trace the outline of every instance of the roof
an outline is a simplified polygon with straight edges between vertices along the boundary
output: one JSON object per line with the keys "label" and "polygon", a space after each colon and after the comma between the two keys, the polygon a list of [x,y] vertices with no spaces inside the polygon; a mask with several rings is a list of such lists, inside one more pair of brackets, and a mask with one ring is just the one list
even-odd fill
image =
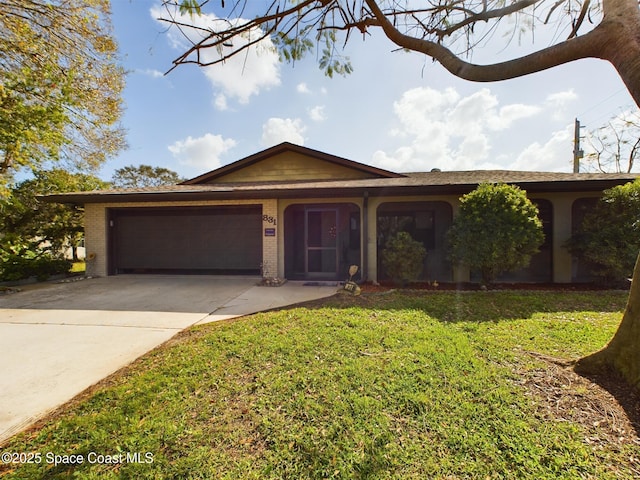
{"label": "roof", "polygon": [[363,196],[451,194],[462,195],[472,190],[480,183],[507,183],[517,185],[531,193],[580,191],[597,192],[640,178],[640,174],[567,173],[496,170],[476,170],[474,171],[417,172],[390,177],[352,180],[295,181],[213,184],[186,183],[175,185],[134,189],[120,189],[54,194],[43,197],[44,201],[76,204],[95,203],[170,201],[185,200],[285,198],[322,197],[349,197],[358,198]]}
{"label": "roof", "polygon": [[280,144],[244,158],[194,178],[182,182],[182,185],[191,185],[211,183],[231,173],[248,167],[264,160],[274,157],[283,153],[297,153],[303,156],[342,166],[374,177],[385,178],[393,178],[402,177],[403,175],[360,163],[320,151],[286,142]]}

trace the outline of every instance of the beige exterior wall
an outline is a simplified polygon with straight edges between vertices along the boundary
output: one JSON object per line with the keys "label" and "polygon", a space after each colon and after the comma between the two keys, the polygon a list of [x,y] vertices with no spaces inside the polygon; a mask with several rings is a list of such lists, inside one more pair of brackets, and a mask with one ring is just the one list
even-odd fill
{"label": "beige exterior wall", "polygon": [[[529,197],[536,199],[544,199],[551,202],[553,210],[553,225],[552,256],[553,260],[552,281],[556,283],[568,283],[572,281],[572,257],[564,245],[571,235],[572,221],[572,208],[574,201],[580,198],[598,198],[602,196],[597,192],[571,192],[569,193],[555,193],[533,194]],[[373,281],[377,280],[377,253],[376,231],[377,209],[382,203],[393,202],[436,201],[443,201],[451,205],[454,219],[458,213],[460,205],[459,196],[452,195],[450,196],[421,196],[399,197],[377,197],[369,199],[369,233],[366,239],[368,243],[368,278]],[[463,265],[453,267],[453,282],[468,282],[470,278],[469,269]]]}
{"label": "beige exterior wall", "polygon": [[568,193],[531,194],[529,198],[538,199],[545,199],[551,202],[553,210],[553,225],[552,256],[553,262],[552,281],[555,283],[568,283],[572,282],[572,258],[570,253],[564,246],[571,236],[572,232],[572,206],[576,199],[583,198],[598,198],[602,195],[597,192],[572,192]]}
{"label": "beige exterior wall", "polygon": [[215,179],[213,183],[253,182],[262,181],[305,180],[313,181],[334,179],[341,180],[373,178],[373,174],[369,174],[365,172],[293,152],[288,152],[265,159],[236,171]]}
{"label": "beige exterior wall", "polygon": [[[87,257],[87,275],[96,276],[107,276],[107,244],[108,230],[106,214],[108,208],[191,206],[238,205],[262,205],[263,219],[263,262],[266,266],[268,275],[284,278],[285,274],[284,236],[284,212],[287,207],[294,204],[311,204],[350,203],[359,206],[361,214],[361,226],[365,226],[362,198],[307,198],[303,199],[279,199],[211,201],[145,202],[87,204],[85,208],[85,241]],[[567,283],[572,281],[572,257],[563,245],[571,235],[571,214],[573,202],[579,198],[596,198],[600,196],[597,192],[557,193],[533,194],[530,198],[550,200],[553,208],[553,235],[552,244],[553,266],[553,281],[557,283]],[[368,233],[362,229],[361,252],[367,252],[367,280],[377,281],[377,247],[376,234],[377,208],[383,203],[391,202],[436,201],[446,202],[451,206],[454,218],[459,210],[459,195],[426,196],[369,197],[368,202]],[[453,268],[453,281],[464,282],[469,280],[469,269],[463,266],[458,266]],[[276,228],[276,237],[264,237],[264,228]]]}
{"label": "beige exterior wall", "polygon": [[270,268],[278,264],[278,232],[276,237],[264,237],[264,228],[277,228],[272,219],[277,219],[277,199],[264,199],[261,200],[196,201],[156,202],[136,202],[120,203],[86,204],[85,209],[85,244],[87,256],[93,258],[87,260],[87,275],[94,276],[107,276],[107,240],[108,236],[107,213],[107,208],[131,208],[189,206],[245,205],[262,205],[263,221],[263,262]]}
{"label": "beige exterior wall", "polygon": [[[384,203],[403,202],[446,202],[452,207],[453,215],[455,216],[459,207],[459,196],[455,195],[438,196],[431,195],[427,196],[407,196],[385,197],[372,197],[369,199],[368,214],[368,219],[369,231],[366,237],[368,258],[368,280],[376,282],[378,278],[377,265],[377,211],[379,206]],[[453,274],[456,281],[461,273],[455,267]],[[466,277],[468,281],[468,270],[464,267],[462,274],[464,279],[464,271],[466,271]]]}

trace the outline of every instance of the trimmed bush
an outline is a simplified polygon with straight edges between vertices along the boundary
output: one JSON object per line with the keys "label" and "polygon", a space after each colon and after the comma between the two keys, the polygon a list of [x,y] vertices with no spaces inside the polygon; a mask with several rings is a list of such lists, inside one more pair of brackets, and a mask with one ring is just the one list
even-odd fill
{"label": "trimmed bush", "polygon": [[567,245],[570,251],[580,259],[590,262],[594,265],[592,273],[600,277],[604,283],[628,285],[626,279],[631,277],[640,247],[640,179],[635,181],[606,190],[594,209],[588,212],[585,216],[581,227],[572,237]]}
{"label": "trimmed bush", "polygon": [[526,267],[544,240],[542,224],[538,216],[538,209],[527,197],[525,191],[516,186],[503,184],[481,184],[473,191],[462,197],[459,211],[448,234],[450,257],[453,261],[460,262],[481,272],[483,284],[491,284],[500,273],[512,271]]}
{"label": "trimmed bush", "polygon": [[49,255],[43,255],[39,257],[31,258],[27,258],[22,256],[12,255],[7,257],[0,267],[0,280],[5,281],[15,281],[34,277],[40,281],[47,280],[51,275],[66,274],[71,268],[72,262],[62,258],[56,258]]}
{"label": "trimmed bush", "polygon": [[382,263],[384,270],[392,279],[395,283],[405,284],[417,280],[422,272],[423,268],[423,262],[426,255],[426,251],[423,244],[413,239],[409,233],[405,232],[399,232],[388,240],[382,252]]}

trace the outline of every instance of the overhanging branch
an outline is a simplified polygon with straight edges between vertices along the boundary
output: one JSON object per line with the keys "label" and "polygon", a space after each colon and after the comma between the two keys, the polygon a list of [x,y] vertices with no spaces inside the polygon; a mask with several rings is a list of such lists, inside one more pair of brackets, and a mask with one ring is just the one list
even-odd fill
{"label": "overhanging branch", "polygon": [[451,50],[436,42],[407,35],[399,31],[388,19],[375,0],[364,0],[379,23],[386,36],[399,47],[426,54],[444,66],[449,72],[458,77],[466,80],[478,82],[490,82],[511,79],[537,72],[583,58],[602,58],[600,54],[600,46],[605,39],[598,27],[586,34],[543,49],[531,54],[508,61],[485,65],[480,65],[467,62],[455,55]]}

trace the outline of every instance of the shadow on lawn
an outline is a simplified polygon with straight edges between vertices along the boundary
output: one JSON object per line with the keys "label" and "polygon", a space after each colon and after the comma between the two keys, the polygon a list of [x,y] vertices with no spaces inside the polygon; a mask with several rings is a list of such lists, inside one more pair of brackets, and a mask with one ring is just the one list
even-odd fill
{"label": "shadow on lawn", "polygon": [[[638,439],[636,443],[640,445],[640,391],[631,386],[616,372],[611,371],[606,374],[594,375],[578,374],[587,380],[597,385],[610,394],[624,411]],[[608,411],[604,413],[611,415]],[[622,436],[624,432],[620,432]]]}
{"label": "shadow on lawn", "polygon": [[345,294],[338,294],[331,297],[297,305],[293,307],[316,308],[358,308],[380,310],[421,310],[431,317],[443,322],[497,322],[507,320],[531,318],[535,313],[548,313],[581,311],[622,312],[626,304],[628,293],[624,291],[590,291],[586,292],[540,291],[486,291],[482,292],[450,291],[397,290],[379,293],[364,293],[358,297]]}
{"label": "shadow on lawn", "polygon": [[[359,308],[370,310],[420,310],[432,318],[442,322],[497,322],[529,318],[538,313],[581,312],[619,312],[621,317],[627,302],[628,291],[497,291],[475,292],[397,290],[393,292],[388,292],[355,296],[340,294],[327,298],[294,306],[311,309],[328,308],[342,309]],[[603,393],[596,398],[595,404],[600,404],[603,417],[612,416],[612,410],[607,408],[612,401],[618,404],[624,411],[629,421],[627,429],[635,431],[635,443],[640,435],[640,392],[627,384],[622,378],[614,373],[606,375],[581,377],[598,386]],[[565,367],[572,369],[569,363],[562,361]],[[625,436],[633,436],[633,432],[627,432]],[[609,392],[610,397],[603,392]]]}

